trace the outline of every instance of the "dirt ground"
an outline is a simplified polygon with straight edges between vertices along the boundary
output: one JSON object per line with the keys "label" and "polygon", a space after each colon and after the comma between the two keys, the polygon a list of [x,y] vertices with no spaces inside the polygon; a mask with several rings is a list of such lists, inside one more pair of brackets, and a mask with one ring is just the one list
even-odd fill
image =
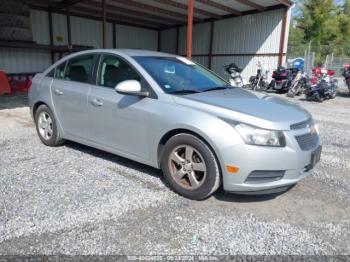
{"label": "dirt ground", "polygon": [[165,184],[159,171],[123,158],[71,142],[57,148],[50,148],[43,145],[37,136],[29,111],[25,97],[0,97],[0,254],[125,254],[129,255],[166,254],[208,254],[217,255],[240,254],[350,254],[350,95],[343,88],[335,99],[319,103],[306,101],[301,97],[289,99],[310,111],[319,126],[324,150],[321,161],[313,173],[286,193],[272,196],[244,196],[228,194],[221,191],[205,201],[191,201],[175,194]]}

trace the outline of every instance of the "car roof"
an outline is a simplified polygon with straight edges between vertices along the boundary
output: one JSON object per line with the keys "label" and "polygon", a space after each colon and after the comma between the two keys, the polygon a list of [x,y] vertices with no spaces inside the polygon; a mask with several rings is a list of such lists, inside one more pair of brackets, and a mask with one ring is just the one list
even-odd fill
{"label": "car roof", "polygon": [[95,53],[108,52],[130,56],[141,56],[160,57],[175,57],[178,55],[166,53],[148,50],[138,49],[94,49],[92,50],[88,50],[80,52],[74,53],[75,55],[82,54]]}

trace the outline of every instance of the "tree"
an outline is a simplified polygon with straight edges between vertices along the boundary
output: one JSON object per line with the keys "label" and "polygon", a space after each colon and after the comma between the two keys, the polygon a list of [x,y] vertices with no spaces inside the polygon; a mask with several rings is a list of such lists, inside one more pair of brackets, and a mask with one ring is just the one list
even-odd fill
{"label": "tree", "polygon": [[350,55],[350,46],[349,42],[350,36],[350,0],[346,0],[342,6],[338,6],[334,4],[333,0],[302,0],[297,3],[300,8],[300,10],[294,18],[293,17],[292,27],[290,31],[290,47],[298,45],[304,47],[310,45],[316,54],[316,63],[321,64],[327,55],[333,53],[336,55]]}

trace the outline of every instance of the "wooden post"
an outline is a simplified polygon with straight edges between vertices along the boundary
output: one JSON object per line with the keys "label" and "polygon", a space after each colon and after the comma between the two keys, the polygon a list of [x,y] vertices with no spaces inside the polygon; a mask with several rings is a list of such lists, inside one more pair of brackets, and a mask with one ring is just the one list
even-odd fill
{"label": "wooden post", "polygon": [[278,65],[281,66],[283,65],[284,52],[285,40],[286,36],[287,18],[289,9],[290,8],[286,7],[284,13],[282,23],[282,29],[281,34],[280,45],[279,56]]}
{"label": "wooden post", "polygon": [[192,57],[192,47],[193,21],[193,16],[194,0],[188,0],[188,9],[187,28],[187,34],[186,51],[186,55],[188,59],[191,59]]}
{"label": "wooden post", "polygon": [[102,37],[103,39],[102,38],[103,43],[102,44],[103,48],[106,48],[106,0],[102,0],[102,19],[103,17],[102,26]]}

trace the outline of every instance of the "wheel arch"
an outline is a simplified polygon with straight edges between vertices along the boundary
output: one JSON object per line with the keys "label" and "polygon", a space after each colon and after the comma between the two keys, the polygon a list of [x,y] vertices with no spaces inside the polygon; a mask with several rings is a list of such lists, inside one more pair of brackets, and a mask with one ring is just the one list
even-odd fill
{"label": "wheel arch", "polygon": [[194,136],[201,140],[201,141],[207,145],[214,155],[219,167],[220,175],[222,175],[221,161],[220,160],[214,146],[202,135],[198,132],[193,131],[185,128],[177,128],[169,131],[163,135],[158,144],[157,155],[158,167],[160,167],[161,157],[164,146],[169,139],[174,136],[180,134],[189,134]]}
{"label": "wheel arch", "polygon": [[35,117],[35,114],[37,110],[41,105],[45,105],[50,108],[48,104],[46,102],[42,101],[38,101],[34,103],[32,110],[33,117]]}

